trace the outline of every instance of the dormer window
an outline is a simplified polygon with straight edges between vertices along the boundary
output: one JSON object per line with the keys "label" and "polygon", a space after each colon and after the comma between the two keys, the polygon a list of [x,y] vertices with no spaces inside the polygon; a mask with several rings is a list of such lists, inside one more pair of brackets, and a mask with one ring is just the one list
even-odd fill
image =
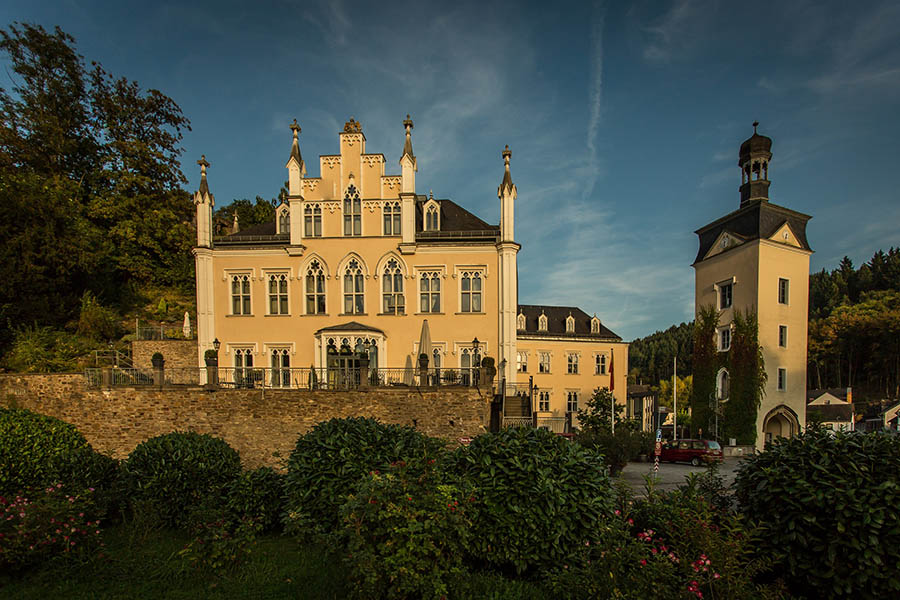
{"label": "dormer window", "polygon": [[599,334],[600,332],[600,320],[595,316],[594,316],[591,321],[591,333],[594,334]]}
{"label": "dormer window", "polygon": [[437,207],[433,204],[426,208],[425,229],[427,231],[439,231],[439,212]]}
{"label": "dormer window", "polygon": [[566,322],[566,332],[569,333],[574,333],[575,331],[575,320],[572,316],[571,314],[567,317]]}
{"label": "dormer window", "polygon": [[520,313],[517,317],[517,330],[522,330],[523,332],[526,328],[526,318],[524,314]]}
{"label": "dormer window", "polygon": [[539,317],[538,322],[538,329],[541,331],[547,331],[548,325],[548,320],[545,314],[542,313]]}

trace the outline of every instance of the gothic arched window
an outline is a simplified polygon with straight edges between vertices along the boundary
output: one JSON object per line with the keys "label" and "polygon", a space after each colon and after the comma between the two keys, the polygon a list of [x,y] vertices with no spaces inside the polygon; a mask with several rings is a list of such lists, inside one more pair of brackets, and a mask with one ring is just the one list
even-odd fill
{"label": "gothic arched window", "polygon": [[435,231],[439,230],[439,214],[438,210],[436,206],[433,205],[428,207],[426,211],[425,230],[428,231]]}
{"label": "gothic arched window", "polygon": [[345,270],[343,279],[344,295],[344,314],[364,314],[364,287],[362,270],[356,258],[353,258],[348,264]]}
{"label": "gothic arched window", "polygon": [[384,235],[389,236],[394,236],[401,235],[401,215],[400,211],[401,207],[399,202],[385,202],[383,209],[384,231]]}
{"label": "gothic arched window", "polygon": [[288,210],[282,210],[279,216],[278,227],[278,234],[290,234],[290,214]]}
{"label": "gothic arched window", "polygon": [[383,304],[383,312],[387,314],[403,314],[405,310],[405,304],[403,292],[403,276],[401,267],[397,260],[392,258],[386,263],[383,273],[382,282]]}
{"label": "gothic arched window", "polygon": [[321,205],[317,204],[306,205],[304,209],[304,237],[322,237],[322,210]]}
{"label": "gothic arched window", "polygon": [[313,260],[308,266],[305,278],[306,294],[306,314],[324,314],[326,311],[325,288],[325,277],[324,270],[318,260]]}

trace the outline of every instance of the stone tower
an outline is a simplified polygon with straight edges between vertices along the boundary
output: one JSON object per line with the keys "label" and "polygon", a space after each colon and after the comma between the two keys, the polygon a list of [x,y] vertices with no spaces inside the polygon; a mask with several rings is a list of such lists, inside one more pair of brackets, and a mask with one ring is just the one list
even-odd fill
{"label": "stone tower", "polygon": [[[716,345],[720,352],[729,351],[735,310],[748,311],[756,313],[768,380],[757,418],[757,447],[762,448],[768,439],[795,436],[806,423],[806,384],[809,259],[812,252],[806,237],[806,225],[810,216],[773,204],[769,198],[769,170],[772,157],[772,139],[756,132],[758,123],[753,123],[754,133],[740,147],[738,165],[741,170],[740,204],[738,209],[698,229],[699,251],[692,266],[695,270],[695,310],[711,305],[719,311],[719,328],[716,334]],[[728,372],[723,368],[717,378],[717,394],[724,403],[728,398]]]}

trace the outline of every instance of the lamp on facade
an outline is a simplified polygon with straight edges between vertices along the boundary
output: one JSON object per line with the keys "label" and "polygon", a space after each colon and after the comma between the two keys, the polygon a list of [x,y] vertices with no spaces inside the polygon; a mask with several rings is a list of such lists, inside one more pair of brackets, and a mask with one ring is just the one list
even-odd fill
{"label": "lamp on facade", "polygon": [[213,345],[214,350],[218,353],[219,349],[220,349],[221,343],[218,339],[219,338],[215,338],[212,343]]}
{"label": "lamp on facade", "polygon": [[473,350],[474,351],[473,366],[476,367],[480,365],[479,347],[480,343],[477,337],[475,337],[472,342]]}

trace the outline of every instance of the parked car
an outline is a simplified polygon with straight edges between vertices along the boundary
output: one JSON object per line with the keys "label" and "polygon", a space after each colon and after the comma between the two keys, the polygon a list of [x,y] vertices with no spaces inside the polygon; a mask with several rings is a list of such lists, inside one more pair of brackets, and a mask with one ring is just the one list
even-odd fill
{"label": "parked car", "polygon": [[689,462],[694,466],[699,466],[703,463],[721,462],[723,458],[723,452],[718,442],[711,440],[687,439],[682,439],[675,441],[670,441],[662,446],[660,460],[666,462]]}

